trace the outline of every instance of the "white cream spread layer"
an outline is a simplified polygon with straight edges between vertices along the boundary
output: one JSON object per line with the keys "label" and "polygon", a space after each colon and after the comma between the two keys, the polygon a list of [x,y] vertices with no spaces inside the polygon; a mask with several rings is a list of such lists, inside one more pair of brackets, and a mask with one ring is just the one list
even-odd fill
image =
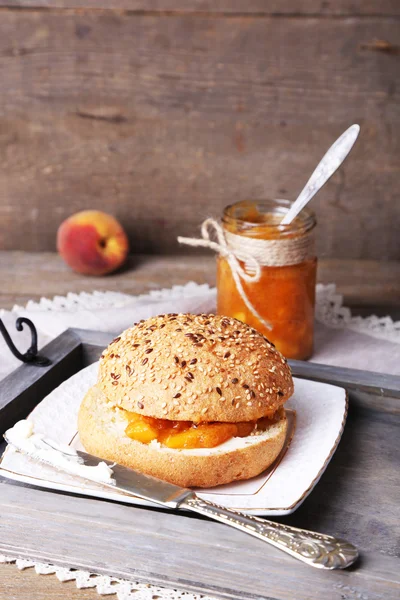
{"label": "white cream spread layer", "polygon": [[[158,440],[153,440],[148,444],[149,448],[155,449],[165,453],[171,453],[172,455],[178,453],[188,456],[203,456],[214,455],[239,450],[249,446],[259,444],[267,439],[276,435],[276,430],[282,426],[282,421],[272,424],[264,431],[259,431],[255,434],[251,434],[245,437],[233,437],[219,445],[211,448],[173,449],[163,446]],[[99,413],[95,415],[102,424],[105,429],[109,431],[112,435],[121,437],[127,444],[132,443],[142,443],[131,439],[125,433],[127,422],[121,411],[117,411],[114,405],[107,401],[103,404],[98,404]]]}
{"label": "white cream spread layer", "polygon": [[46,440],[43,435],[34,433],[33,422],[26,420],[21,420],[15,424],[12,428],[6,431],[5,436],[9,444],[22,453],[27,455],[34,459],[45,463],[74,475],[93,481],[110,484],[115,483],[112,477],[113,471],[105,462],[101,461],[95,466],[87,466],[75,450],[68,446],[59,444],[51,440]]}

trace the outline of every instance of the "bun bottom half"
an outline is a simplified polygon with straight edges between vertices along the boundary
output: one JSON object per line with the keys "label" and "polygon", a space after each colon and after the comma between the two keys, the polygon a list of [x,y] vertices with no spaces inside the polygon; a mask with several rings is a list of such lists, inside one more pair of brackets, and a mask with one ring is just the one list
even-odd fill
{"label": "bun bottom half", "polygon": [[286,414],[277,422],[273,424],[260,434],[241,438],[233,438],[214,448],[176,450],[163,447],[157,442],[146,444],[131,439],[124,433],[127,423],[121,411],[109,402],[102,392],[95,386],[89,390],[81,404],[78,417],[78,427],[80,439],[86,451],[100,458],[117,462],[123,465],[182,487],[212,487],[238,480],[248,479],[258,475],[272,464],[278,456],[284,446],[287,430]]}

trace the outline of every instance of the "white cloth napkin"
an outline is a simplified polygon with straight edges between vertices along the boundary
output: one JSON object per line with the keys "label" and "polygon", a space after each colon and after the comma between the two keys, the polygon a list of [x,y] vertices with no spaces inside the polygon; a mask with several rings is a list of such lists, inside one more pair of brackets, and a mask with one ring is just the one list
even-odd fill
{"label": "white cloth napkin", "polygon": [[[191,282],[184,286],[176,286],[170,289],[154,291],[147,295],[133,296],[112,292],[102,292],[70,294],[66,297],[57,297],[52,300],[42,299],[39,303],[29,302],[26,307],[14,307],[12,311],[1,311],[0,316],[20,350],[24,353],[30,344],[30,333],[28,329],[20,333],[15,330],[15,321],[18,316],[26,316],[35,323],[39,336],[39,348],[43,346],[70,326],[101,331],[120,332],[137,321],[158,314],[173,312],[215,312],[216,300],[216,289]],[[342,298],[336,293],[335,286],[319,284],[317,288],[316,317],[314,362],[400,375],[400,323],[395,323],[388,317],[384,318],[370,317],[366,319],[352,316],[350,310],[342,306]],[[0,379],[21,364],[13,357],[0,336]]]}

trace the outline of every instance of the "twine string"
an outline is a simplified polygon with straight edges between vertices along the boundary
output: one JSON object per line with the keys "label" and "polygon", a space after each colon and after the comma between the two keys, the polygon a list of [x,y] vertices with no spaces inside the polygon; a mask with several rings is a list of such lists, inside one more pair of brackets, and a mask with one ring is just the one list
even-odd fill
{"label": "twine string", "polygon": [[[202,223],[201,232],[202,238],[195,238],[177,237],[179,243],[188,245],[194,247],[208,247],[227,259],[235,284],[240,296],[248,309],[267,329],[272,330],[272,325],[259,314],[248,298],[243,287],[242,280],[248,283],[255,283],[259,281],[261,276],[261,267],[259,262],[252,254],[235,249],[230,248],[226,240],[224,231],[220,224],[215,219],[209,218]],[[210,237],[213,232],[217,241],[213,241]],[[239,261],[244,262],[245,268],[242,267]]]}

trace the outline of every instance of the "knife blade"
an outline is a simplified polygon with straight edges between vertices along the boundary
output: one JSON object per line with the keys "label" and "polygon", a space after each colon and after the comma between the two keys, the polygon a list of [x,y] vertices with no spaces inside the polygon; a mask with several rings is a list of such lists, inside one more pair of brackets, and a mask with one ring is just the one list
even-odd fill
{"label": "knife blade", "polygon": [[131,495],[149,500],[163,506],[175,509],[186,509],[231,526],[270,544],[309,565],[317,568],[330,570],[347,568],[358,559],[358,550],[347,541],[327,535],[309,531],[248,515],[218,505],[201,498],[192,490],[180,487],[107,460],[59,444],[33,432],[31,423],[22,420],[4,434],[6,441],[19,451],[36,460],[78,477],[104,485],[109,488]]}
{"label": "knife blade", "polygon": [[186,498],[193,495],[192,490],[180,487],[175,485],[144,474],[111,461],[101,459],[82,451],[77,451],[77,456],[81,458],[85,466],[96,468],[100,460],[106,464],[112,471],[112,478],[109,483],[105,482],[100,482],[104,485],[113,489],[154,502],[161,505],[174,509],[178,508],[181,503]]}

